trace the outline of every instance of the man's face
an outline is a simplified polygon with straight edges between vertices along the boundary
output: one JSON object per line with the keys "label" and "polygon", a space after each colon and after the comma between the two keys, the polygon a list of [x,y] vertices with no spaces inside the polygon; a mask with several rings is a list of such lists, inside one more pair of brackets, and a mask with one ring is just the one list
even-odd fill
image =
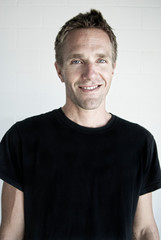
{"label": "man's face", "polygon": [[68,35],[65,41],[63,51],[63,66],[61,67],[56,64],[56,68],[61,81],[65,83],[66,89],[66,104],[70,104],[71,108],[73,105],[87,110],[96,109],[104,105],[106,96],[110,87],[112,77],[114,73],[114,69],[112,66],[112,47],[108,35],[103,31],[99,29],[93,28],[95,29],[81,29],[75,30]]}

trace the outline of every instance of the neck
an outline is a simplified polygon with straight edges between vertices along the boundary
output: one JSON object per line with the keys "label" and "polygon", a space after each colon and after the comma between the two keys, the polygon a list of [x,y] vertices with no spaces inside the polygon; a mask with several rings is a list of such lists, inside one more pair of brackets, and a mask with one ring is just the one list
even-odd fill
{"label": "neck", "polygon": [[78,124],[85,127],[95,128],[97,127],[101,127],[107,124],[107,123],[111,118],[111,114],[107,112],[106,113],[105,106],[102,108],[91,110],[87,110],[77,107],[72,107],[66,104],[62,109],[64,113],[69,119]]}

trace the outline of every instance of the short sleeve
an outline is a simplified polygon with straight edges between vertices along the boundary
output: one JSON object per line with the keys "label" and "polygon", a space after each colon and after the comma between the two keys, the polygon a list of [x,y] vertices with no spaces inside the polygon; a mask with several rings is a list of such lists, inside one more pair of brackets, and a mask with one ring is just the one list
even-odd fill
{"label": "short sleeve", "polygon": [[22,156],[22,151],[20,138],[18,133],[16,124],[9,129],[2,139],[2,140],[0,144],[0,177],[2,180],[15,187],[22,191],[23,191],[23,175]]}
{"label": "short sleeve", "polygon": [[159,161],[158,156],[156,143],[153,137],[152,138],[149,145],[148,146],[147,153],[145,156],[145,162],[143,172],[143,182],[140,194],[141,195],[154,191],[160,188],[161,188],[161,170]]}

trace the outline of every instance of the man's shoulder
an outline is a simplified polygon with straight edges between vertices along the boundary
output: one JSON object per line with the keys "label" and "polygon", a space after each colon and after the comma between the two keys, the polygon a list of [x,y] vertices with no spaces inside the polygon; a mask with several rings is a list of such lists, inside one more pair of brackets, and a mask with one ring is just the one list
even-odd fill
{"label": "man's shoulder", "polygon": [[56,109],[46,112],[31,116],[26,118],[22,120],[17,121],[18,126],[19,125],[30,124],[35,122],[39,122],[49,120],[55,116],[55,114],[58,110],[59,109]]}
{"label": "man's shoulder", "polygon": [[149,139],[149,140],[153,138],[153,136],[151,132],[145,127],[143,126],[139,123],[122,118],[117,116],[117,129],[119,129],[120,130],[118,131],[124,135],[128,135],[130,137],[135,136],[139,139],[140,138]]}
{"label": "man's shoulder", "polygon": [[43,113],[26,118],[22,120],[18,121],[12,125],[4,135],[1,140],[1,142],[5,143],[6,141],[12,144],[13,143],[18,146],[19,143],[25,142],[25,144],[29,144],[29,142],[34,142],[38,140],[47,139],[50,137],[51,133],[56,133],[59,128],[59,122],[57,119],[57,113],[60,109],[55,109],[49,112]]}
{"label": "man's shoulder", "polygon": [[36,132],[34,131],[39,130],[45,128],[45,126],[49,126],[50,124],[50,123],[54,122],[55,117],[58,110],[59,109],[55,109],[53,110],[48,112],[42,113],[41,114],[32,116],[16,122],[13,126],[13,128],[17,128],[19,130],[17,131],[24,132],[30,131]]}

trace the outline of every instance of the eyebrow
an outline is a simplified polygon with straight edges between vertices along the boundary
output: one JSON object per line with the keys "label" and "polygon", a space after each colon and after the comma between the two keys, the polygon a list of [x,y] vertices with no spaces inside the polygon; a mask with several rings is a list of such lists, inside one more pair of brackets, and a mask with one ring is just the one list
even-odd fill
{"label": "eyebrow", "polygon": [[105,54],[100,53],[96,54],[97,57],[104,58],[110,58],[111,60],[111,57],[109,53]]}
{"label": "eyebrow", "polygon": [[[77,54],[72,54],[67,57],[67,60],[70,60],[74,58],[84,58],[85,57],[84,54],[79,54],[75,53]],[[106,58],[111,59],[111,57],[109,53],[105,54],[101,53],[98,53],[94,55],[97,57],[102,58]]]}
{"label": "eyebrow", "polygon": [[81,58],[85,56],[82,54],[72,54],[68,56],[67,59],[68,60],[75,58]]}

